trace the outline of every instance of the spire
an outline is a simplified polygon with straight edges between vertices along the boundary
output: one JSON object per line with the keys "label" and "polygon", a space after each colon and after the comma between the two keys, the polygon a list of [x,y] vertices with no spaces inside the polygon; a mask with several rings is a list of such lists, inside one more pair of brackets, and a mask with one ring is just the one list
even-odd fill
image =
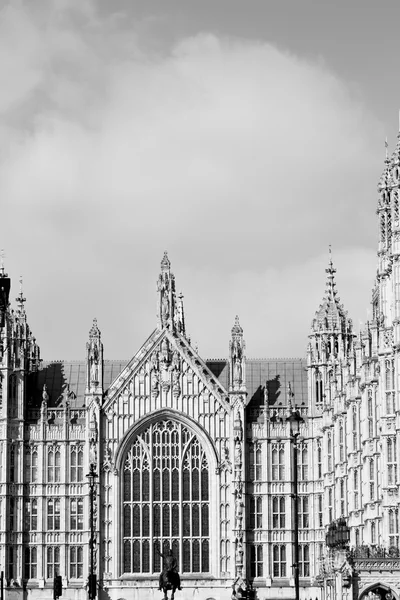
{"label": "spire", "polygon": [[171,264],[169,259],[168,256],[167,251],[165,251],[164,254],[163,258],[161,262],[161,272],[163,273],[168,271],[169,273]]}
{"label": "spire", "polygon": [[311,327],[314,331],[326,329],[344,331],[351,328],[352,324],[343,306],[340,301],[336,287],[335,275],[336,271],[333,264],[331,246],[329,246],[329,261],[328,268],[325,270],[327,274],[326,288],[322,303],[317,311]]}
{"label": "spire", "polygon": [[89,332],[89,337],[91,341],[94,338],[100,338],[101,334],[97,324],[97,318],[95,318],[94,317],[92,326]]}
{"label": "spire", "polygon": [[175,277],[171,271],[171,264],[167,252],[165,252],[161,263],[161,272],[159,276],[157,284],[158,300],[158,326],[160,329],[167,328],[185,336],[185,324],[183,300],[183,295],[181,292],[177,299],[175,284]]}
{"label": "spire", "polygon": [[235,336],[239,336],[243,334],[243,330],[239,322],[239,318],[236,314],[235,321],[234,325],[231,330],[233,338]]}

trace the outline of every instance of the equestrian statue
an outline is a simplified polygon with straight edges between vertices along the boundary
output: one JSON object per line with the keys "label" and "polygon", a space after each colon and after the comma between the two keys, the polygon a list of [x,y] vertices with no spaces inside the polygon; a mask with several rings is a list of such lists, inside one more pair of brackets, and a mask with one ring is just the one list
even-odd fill
{"label": "equestrian statue", "polygon": [[174,596],[176,589],[181,590],[181,586],[180,577],[177,568],[177,562],[172,553],[171,548],[165,555],[158,551],[159,555],[163,558],[163,569],[160,574],[159,579],[159,590],[162,590],[164,593],[164,600],[168,600],[167,591],[172,589],[171,600],[174,600]]}

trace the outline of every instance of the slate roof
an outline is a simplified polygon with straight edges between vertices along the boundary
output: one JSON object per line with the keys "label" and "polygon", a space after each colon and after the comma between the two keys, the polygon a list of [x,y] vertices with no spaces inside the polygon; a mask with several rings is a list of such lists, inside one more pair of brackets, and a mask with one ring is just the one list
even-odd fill
{"label": "slate roof", "polygon": [[[264,404],[264,390],[267,389],[268,405],[278,407],[287,405],[287,386],[290,381],[297,406],[307,406],[307,382],[306,359],[247,359],[246,364],[246,380],[248,395],[248,402],[253,408]],[[48,407],[54,407],[61,403],[63,393],[68,385],[70,390],[77,397],[70,402],[71,408],[78,408],[84,406],[84,399],[86,380],[86,361],[53,361],[43,362],[39,371],[29,376],[28,389],[28,401],[30,407],[39,407],[42,400],[43,385],[46,384],[49,396]],[[104,388],[106,391],[113,381],[129,361],[125,360],[104,360]],[[228,376],[229,372],[227,360],[217,360],[205,360],[208,367],[226,390],[228,390]]]}
{"label": "slate roof", "polygon": [[[288,359],[246,359],[246,383],[248,395],[248,402],[253,408],[264,404],[264,390],[267,389],[268,406],[287,406],[287,392],[288,384],[290,382],[296,405],[306,407],[308,403],[306,359],[286,358]],[[206,361],[209,368],[227,390],[229,370],[227,360]]]}

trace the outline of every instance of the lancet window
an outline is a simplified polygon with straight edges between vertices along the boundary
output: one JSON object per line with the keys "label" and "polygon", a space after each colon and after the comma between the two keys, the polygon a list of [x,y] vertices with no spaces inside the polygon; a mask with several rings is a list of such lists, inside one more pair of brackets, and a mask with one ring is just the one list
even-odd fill
{"label": "lancet window", "polygon": [[261,447],[259,443],[255,443],[250,447],[249,460],[249,471],[250,479],[253,480],[260,481],[262,478],[262,454]]}
{"label": "lancet window", "polygon": [[321,442],[320,438],[317,442],[317,475],[318,479],[321,479],[322,477],[322,451]]}
{"label": "lancet window", "polygon": [[372,389],[368,389],[367,405],[368,417],[367,421],[368,425],[368,438],[372,438],[374,434],[373,427],[373,423],[374,419],[373,418],[374,414],[373,405],[373,394]]}
{"label": "lancet window", "polygon": [[307,443],[302,443],[297,445],[297,472],[299,480],[308,480],[308,448]]}
{"label": "lancet window", "polygon": [[83,546],[70,546],[70,578],[83,578]]}
{"label": "lancet window", "polygon": [[333,466],[332,447],[332,433],[328,431],[327,438],[327,464],[328,472],[332,471]]}
{"label": "lancet window", "polygon": [[323,401],[323,388],[322,373],[318,371],[317,371],[315,375],[315,386],[316,400],[316,404],[320,405]]}
{"label": "lancet window", "polygon": [[299,577],[310,577],[310,565],[309,544],[299,544]]}
{"label": "lancet window", "polygon": [[56,575],[60,573],[60,546],[47,546],[46,559],[47,557],[47,578],[51,579]]}
{"label": "lancet window", "polygon": [[280,497],[274,496],[272,499],[272,513],[273,529],[285,529],[285,497]]}
{"label": "lancet window", "polygon": [[60,482],[60,472],[61,456],[60,452],[58,448],[52,448],[52,447],[48,449],[47,462],[47,478],[48,482]]}
{"label": "lancet window", "polygon": [[277,578],[282,578],[286,577],[286,545],[273,545],[273,576]]}
{"label": "lancet window", "polygon": [[209,467],[206,454],[197,437],[183,424],[170,420],[164,420],[151,424],[142,432],[137,435],[126,455],[123,465],[123,572],[128,573],[156,573],[160,571],[161,565],[160,552],[164,554],[171,549],[178,563],[179,570],[184,573],[207,573],[210,569],[209,540]]}
{"label": "lancet window", "polygon": [[389,437],[387,440],[387,470],[388,486],[394,486],[397,481],[397,458],[396,437]]}
{"label": "lancet window", "polygon": [[344,427],[343,422],[341,419],[339,422],[339,462],[343,462],[345,457],[344,436]]}
{"label": "lancet window", "polygon": [[394,509],[389,509],[388,517],[389,521],[389,546],[394,546],[399,547],[399,516],[398,509],[392,508]]}
{"label": "lancet window", "polygon": [[37,481],[38,467],[38,454],[37,447],[30,447],[26,449],[25,458],[25,481],[28,483],[32,482],[32,483]]}
{"label": "lancet window", "polygon": [[83,482],[83,448],[80,446],[72,446],[70,453],[70,482]]}
{"label": "lancet window", "polygon": [[395,386],[394,384],[395,378],[394,359],[389,359],[385,361],[385,385],[386,393],[386,414],[395,414]]}
{"label": "lancet window", "polygon": [[25,501],[24,527],[26,531],[36,531],[37,529],[38,510],[37,499],[33,498],[24,499]]}
{"label": "lancet window", "polygon": [[37,578],[37,547],[25,547],[25,558],[24,562],[25,578],[30,580],[30,578],[35,579]]}
{"label": "lancet window", "polygon": [[258,529],[262,528],[262,496],[250,496],[250,529]]}
{"label": "lancet window", "polygon": [[255,578],[263,576],[263,546],[259,544],[255,545],[251,545],[250,550],[251,575],[251,577]]}
{"label": "lancet window", "polygon": [[356,467],[353,474],[353,492],[354,504],[354,508],[356,511],[359,507],[359,475],[358,470]]}
{"label": "lancet window", "polygon": [[272,448],[272,480],[285,480],[285,457],[284,448],[283,444],[274,444]]}

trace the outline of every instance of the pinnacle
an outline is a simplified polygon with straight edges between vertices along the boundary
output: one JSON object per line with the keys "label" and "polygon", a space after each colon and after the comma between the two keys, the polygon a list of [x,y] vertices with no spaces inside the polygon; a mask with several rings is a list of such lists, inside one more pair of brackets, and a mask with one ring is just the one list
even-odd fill
{"label": "pinnacle", "polygon": [[21,313],[24,309],[24,304],[26,301],[26,299],[23,295],[23,280],[21,275],[19,282],[20,280],[20,291],[18,296],[16,299],[17,304],[18,302],[18,307]]}
{"label": "pinnacle", "polygon": [[167,251],[165,251],[164,254],[163,258],[161,262],[161,268],[162,272],[168,271],[169,270],[171,265],[170,261],[168,257]]}
{"label": "pinnacle", "polygon": [[326,291],[322,302],[318,310],[317,310],[315,319],[317,323],[322,324],[326,327],[333,328],[343,325],[343,323],[347,321],[347,313],[344,309],[337,292],[335,278],[336,269],[334,267],[332,259],[331,248],[329,252],[330,255],[328,268],[325,270],[327,274]]}
{"label": "pinnacle", "polygon": [[0,278],[4,278],[8,277],[8,275],[5,271],[4,264],[4,257],[5,253],[3,248],[0,253]]}
{"label": "pinnacle", "polygon": [[89,336],[92,337],[100,337],[100,331],[97,324],[97,318],[94,318],[93,320],[93,324],[89,332]]}
{"label": "pinnacle", "polygon": [[232,335],[239,335],[243,334],[243,330],[239,322],[239,318],[236,314],[234,326],[232,328]]}

